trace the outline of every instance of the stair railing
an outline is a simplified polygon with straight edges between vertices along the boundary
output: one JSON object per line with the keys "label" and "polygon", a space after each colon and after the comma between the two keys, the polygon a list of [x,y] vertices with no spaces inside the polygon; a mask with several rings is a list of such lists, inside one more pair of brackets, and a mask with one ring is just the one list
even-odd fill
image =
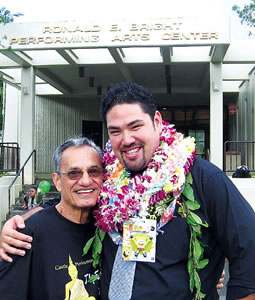
{"label": "stair railing", "polygon": [[16,142],[3,142],[5,143],[0,143],[0,172],[13,172],[17,173],[20,167],[20,148],[18,143]]}
{"label": "stair railing", "polygon": [[11,201],[10,192],[12,187],[16,181],[18,177],[22,174],[22,191],[24,188],[24,169],[29,160],[34,156],[34,173],[36,173],[36,150],[34,149],[30,154],[26,160],[23,165],[17,173],[15,177],[8,188],[8,213],[10,214],[11,205]]}
{"label": "stair railing", "polygon": [[248,168],[250,172],[255,172],[255,141],[225,141],[224,146],[224,171],[225,173],[229,172],[232,173],[236,171],[237,167],[244,165]]}

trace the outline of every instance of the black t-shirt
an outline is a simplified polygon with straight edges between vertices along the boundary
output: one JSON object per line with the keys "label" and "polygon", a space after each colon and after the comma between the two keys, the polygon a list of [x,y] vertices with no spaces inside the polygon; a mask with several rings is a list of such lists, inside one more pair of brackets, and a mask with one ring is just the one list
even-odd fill
{"label": "black t-shirt", "polygon": [[[251,293],[255,293],[255,265],[254,261],[255,245],[255,214],[250,206],[225,174],[219,169],[207,161],[197,158],[192,169],[193,187],[195,198],[201,206],[197,213],[201,218],[209,224],[209,228],[203,228],[203,235],[202,240],[206,245],[203,258],[209,258],[209,263],[200,273],[202,292],[207,295],[204,299],[211,300],[219,299],[216,289],[216,285],[222,272],[225,257],[229,258],[230,270],[230,278],[227,299],[230,300],[244,297]],[[191,300],[192,296],[189,289],[189,276],[187,270],[187,262],[189,249],[190,231],[185,219],[181,218],[176,209],[175,216],[167,225],[162,228],[163,234],[159,233],[157,237],[156,254],[156,263],[137,262],[132,296],[131,300],[145,300],[166,299]],[[117,247],[107,234],[103,247],[103,264],[101,282],[101,294],[102,300],[108,299],[108,290]]]}
{"label": "black t-shirt", "polygon": [[99,279],[93,283],[88,283],[89,278],[93,275],[99,272],[93,268],[91,255],[82,256],[82,251],[85,244],[94,234],[95,228],[92,223],[84,224],[76,224],[66,219],[58,213],[55,207],[51,207],[40,211],[26,220],[26,227],[23,232],[33,236],[32,249],[27,251],[25,257],[13,256],[14,260],[12,264],[1,261],[0,266],[0,299],[9,300],[60,300],[67,299],[67,295],[72,299],[86,299],[77,297],[81,296],[85,297],[92,296],[99,300],[98,291]]}

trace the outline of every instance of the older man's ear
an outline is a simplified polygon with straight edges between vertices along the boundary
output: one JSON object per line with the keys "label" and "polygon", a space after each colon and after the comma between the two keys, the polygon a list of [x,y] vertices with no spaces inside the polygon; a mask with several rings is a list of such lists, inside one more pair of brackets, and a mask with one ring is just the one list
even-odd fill
{"label": "older man's ear", "polygon": [[52,176],[53,182],[58,192],[61,192],[61,189],[60,178],[59,174],[55,173],[53,173]]}

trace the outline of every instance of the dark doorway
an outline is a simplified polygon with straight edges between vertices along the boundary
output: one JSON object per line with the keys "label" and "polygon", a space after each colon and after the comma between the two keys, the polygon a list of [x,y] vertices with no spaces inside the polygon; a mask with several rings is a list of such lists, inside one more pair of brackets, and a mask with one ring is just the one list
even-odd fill
{"label": "dark doorway", "polygon": [[100,121],[91,121],[83,120],[82,123],[82,136],[85,136],[93,140],[96,144],[102,148],[102,122]]}
{"label": "dark doorway", "polygon": [[[186,136],[191,136],[195,137],[196,141],[197,149],[197,156],[207,159],[209,159],[210,139],[210,108],[207,106],[195,106],[175,107],[159,107],[159,110],[162,116],[163,120],[167,121],[175,125],[176,130],[182,132]],[[227,140],[228,136],[228,110],[227,106],[223,106],[223,142]]]}
{"label": "dark doorway", "polygon": [[183,107],[170,107],[160,108],[160,111],[164,120],[169,122],[175,125],[176,130],[182,132],[186,136],[193,136],[196,140],[197,152],[197,156],[207,159],[209,159],[209,126],[210,114],[209,107],[204,106],[198,107],[190,107],[187,106]]}

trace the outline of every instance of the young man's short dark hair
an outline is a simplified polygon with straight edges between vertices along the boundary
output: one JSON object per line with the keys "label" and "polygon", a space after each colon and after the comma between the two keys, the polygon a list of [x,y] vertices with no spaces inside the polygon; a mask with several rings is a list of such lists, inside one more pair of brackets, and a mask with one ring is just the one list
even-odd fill
{"label": "young man's short dark hair", "polygon": [[113,88],[112,87],[103,99],[101,105],[101,115],[102,119],[106,124],[106,116],[109,110],[116,105],[121,104],[132,104],[136,103],[139,104],[144,112],[150,115],[151,119],[153,120],[155,113],[157,109],[156,105],[150,91],[142,86],[135,83],[125,82],[116,84]]}

